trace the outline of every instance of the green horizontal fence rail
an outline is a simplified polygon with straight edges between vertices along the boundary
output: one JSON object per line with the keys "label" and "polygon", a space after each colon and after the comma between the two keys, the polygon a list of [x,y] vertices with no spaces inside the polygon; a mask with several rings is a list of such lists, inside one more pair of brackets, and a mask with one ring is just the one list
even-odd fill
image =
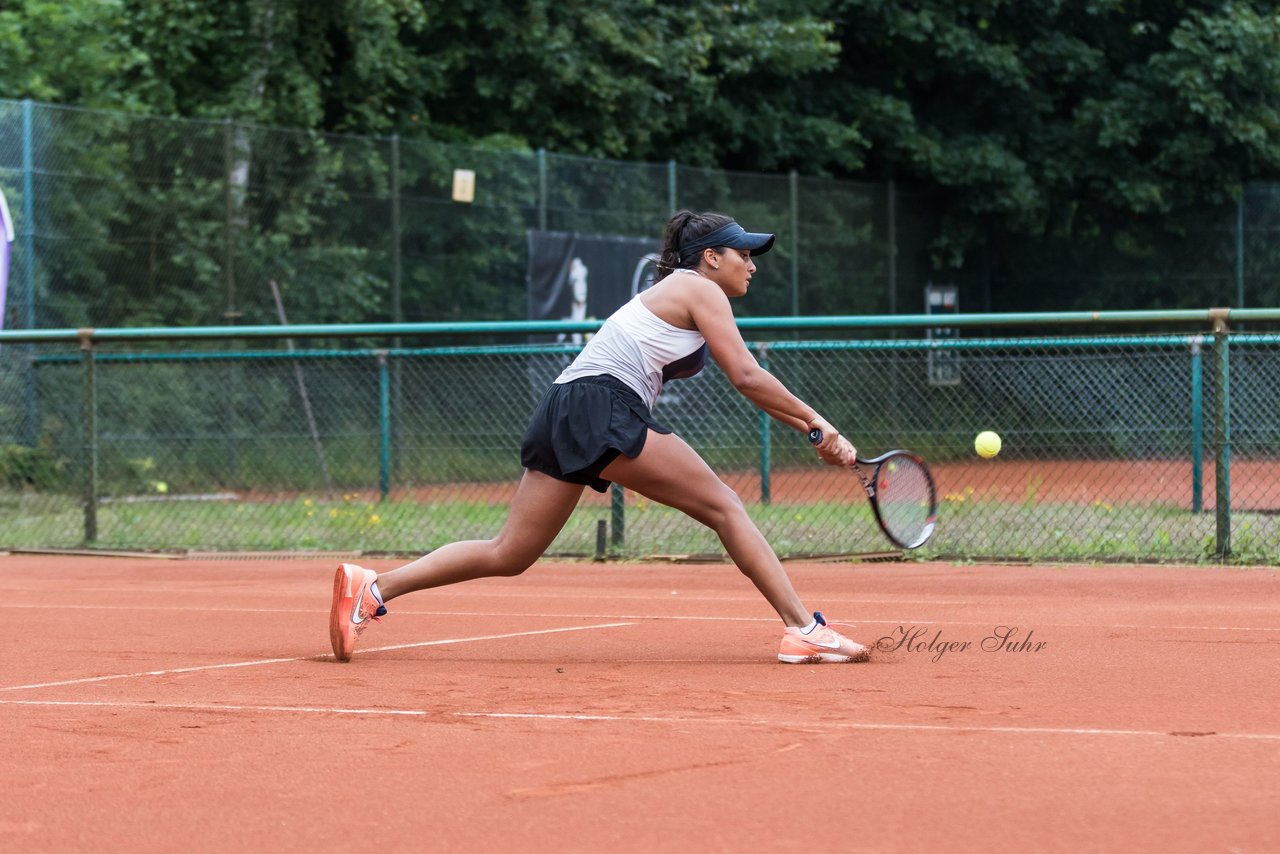
{"label": "green horizontal fence rail", "polygon": [[[551,334],[593,332],[599,329],[602,320],[581,321],[497,321],[417,323],[370,323],[348,324],[46,329],[0,331],[0,343],[42,343],[71,342],[87,339],[95,342],[165,340],[253,340],[268,339],[443,336]],[[873,316],[847,315],[799,317],[739,318],[736,325],[745,332],[774,331],[893,329],[1060,326],[1143,324],[1212,324],[1222,316],[1233,322],[1263,322],[1280,320],[1280,309],[1223,309],[1068,312],[984,313],[940,316],[932,315],[895,315]]]}
{"label": "green horizontal fence rail", "polygon": [[[459,539],[493,536],[501,524],[520,475],[518,446],[528,416],[542,392],[578,349],[555,338],[597,329],[598,321],[439,324],[26,330],[0,332],[0,547],[186,550],[334,550],[413,554]],[[1280,544],[1280,412],[1273,404],[1280,367],[1280,335],[1264,328],[1280,320],[1280,309],[871,317],[754,318],[739,321],[760,361],[870,453],[903,446],[923,454],[935,468],[942,500],[939,529],[922,556],[1273,562]],[[779,553],[789,556],[871,553],[885,550],[854,478],[818,464],[803,437],[771,423],[713,369],[665,388],[655,414],[693,445],[738,493]],[[720,555],[714,535],[678,513],[616,488],[608,496],[588,492],[551,552],[584,556]],[[985,428],[1002,433],[1005,451],[993,461],[976,457],[972,437]],[[938,326],[979,331],[982,337],[908,337]],[[344,345],[295,349],[293,341],[357,339]],[[840,340],[813,339],[810,330],[836,330]]]}

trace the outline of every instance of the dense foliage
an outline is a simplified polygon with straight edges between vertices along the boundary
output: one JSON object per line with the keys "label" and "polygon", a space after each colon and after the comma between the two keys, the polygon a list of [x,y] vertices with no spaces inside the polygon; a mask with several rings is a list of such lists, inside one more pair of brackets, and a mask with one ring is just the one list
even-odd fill
{"label": "dense foliage", "polygon": [[[5,0],[0,3],[0,95],[164,117],[226,118],[261,125],[418,139],[512,151],[531,151],[742,170],[895,182],[902,191],[929,193],[927,265],[939,274],[985,275],[988,288],[1013,288],[1023,279],[1020,268],[1055,253],[1066,267],[1081,250],[1141,258],[1156,241],[1186,233],[1205,207],[1232,202],[1247,182],[1280,178],[1280,12],[1262,0],[899,0],[772,0],[657,2],[653,0],[532,0],[497,4],[475,0],[223,0]],[[1201,303],[1215,295],[1181,294],[1154,279],[1140,285],[1141,301],[1153,304]],[[1134,301],[1133,279],[1097,282],[1090,306]],[[1041,296],[1021,301],[1027,307],[1071,308],[1070,298]],[[309,233],[307,221],[286,222],[285,240]],[[242,134],[231,145],[249,151]],[[217,259],[205,259],[212,280]]]}

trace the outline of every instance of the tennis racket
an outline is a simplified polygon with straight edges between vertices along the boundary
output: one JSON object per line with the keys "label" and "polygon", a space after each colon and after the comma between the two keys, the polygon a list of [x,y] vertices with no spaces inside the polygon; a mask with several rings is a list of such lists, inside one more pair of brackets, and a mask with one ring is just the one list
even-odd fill
{"label": "tennis racket", "polygon": [[[905,549],[919,548],[930,538],[936,528],[937,514],[937,498],[935,484],[927,466],[919,456],[905,450],[893,450],[872,459],[858,458],[853,468],[865,491],[879,527],[893,544]],[[809,432],[809,441],[816,446],[823,441],[822,430],[814,429]],[[870,469],[870,478],[864,469]]]}

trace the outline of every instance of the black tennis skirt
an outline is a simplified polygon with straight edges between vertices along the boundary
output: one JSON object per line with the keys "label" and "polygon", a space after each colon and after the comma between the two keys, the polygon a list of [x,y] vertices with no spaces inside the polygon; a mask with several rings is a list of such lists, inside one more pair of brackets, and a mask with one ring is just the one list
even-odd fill
{"label": "black tennis skirt", "polygon": [[552,384],[545,393],[531,417],[522,445],[521,457],[523,466],[563,481],[586,485],[599,492],[606,492],[611,482],[600,478],[600,472],[621,454],[633,458],[643,449],[649,428],[664,435],[673,432],[655,420],[639,396],[623,382],[607,374],[580,378],[564,384]]}

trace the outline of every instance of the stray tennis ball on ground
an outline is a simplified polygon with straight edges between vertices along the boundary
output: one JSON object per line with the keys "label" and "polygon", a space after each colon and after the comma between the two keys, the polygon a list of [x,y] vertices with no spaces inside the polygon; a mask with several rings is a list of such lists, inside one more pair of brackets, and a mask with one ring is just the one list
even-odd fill
{"label": "stray tennis ball on ground", "polygon": [[159,481],[155,483],[155,488],[156,492],[163,494],[167,493],[169,488],[166,482]]}
{"label": "stray tennis ball on ground", "polygon": [[993,458],[1000,452],[1002,444],[1001,439],[995,432],[989,431],[983,431],[976,436],[974,446],[977,453],[984,458]]}

